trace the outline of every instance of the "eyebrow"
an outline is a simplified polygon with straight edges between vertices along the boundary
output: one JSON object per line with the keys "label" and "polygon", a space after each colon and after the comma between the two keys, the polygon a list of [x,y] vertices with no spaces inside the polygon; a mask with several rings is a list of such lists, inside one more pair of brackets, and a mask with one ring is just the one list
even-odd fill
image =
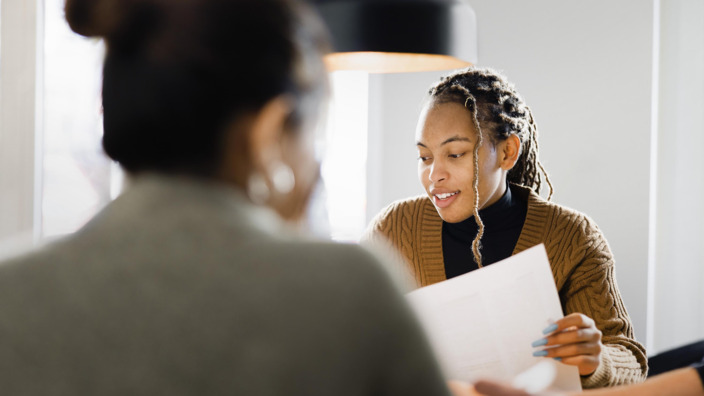
{"label": "eyebrow", "polygon": [[[471,140],[470,139],[466,137],[462,137],[458,135],[457,135],[447,139],[441,143],[441,146],[452,142],[462,141],[465,142],[471,142]],[[427,148],[427,146],[421,142],[419,140],[416,144],[417,146],[421,146],[422,147]]]}

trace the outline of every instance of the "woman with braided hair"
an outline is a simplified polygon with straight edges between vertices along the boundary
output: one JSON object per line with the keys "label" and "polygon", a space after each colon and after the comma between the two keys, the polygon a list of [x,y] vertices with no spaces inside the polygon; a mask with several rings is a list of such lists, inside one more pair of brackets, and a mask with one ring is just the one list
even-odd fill
{"label": "woman with braided hair", "polygon": [[[390,243],[400,253],[420,287],[439,282],[491,264],[541,243],[546,247],[564,312],[567,316],[547,328],[533,346],[537,348],[534,355],[554,358],[578,367],[584,388],[600,387],[640,382],[645,379],[647,364],[644,348],[635,340],[630,320],[621,298],[614,275],[614,260],[606,240],[594,222],[586,215],[550,202],[553,189],[547,174],[538,158],[537,125],[530,109],[512,85],[501,75],[490,69],[470,67],[445,77],[431,88],[428,101],[420,116],[416,136],[418,152],[418,175],[427,195],[393,203],[374,218],[364,239],[372,242],[383,240]],[[546,184],[549,190],[547,201],[538,194]]]}

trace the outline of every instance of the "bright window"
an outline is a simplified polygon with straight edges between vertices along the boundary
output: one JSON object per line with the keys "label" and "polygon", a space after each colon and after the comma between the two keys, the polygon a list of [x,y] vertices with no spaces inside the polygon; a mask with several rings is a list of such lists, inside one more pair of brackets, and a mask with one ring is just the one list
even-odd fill
{"label": "bright window", "polygon": [[[41,157],[41,237],[48,238],[74,232],[117,195],[121,186],[122,175],[117,165],[106,157],[101,147],[102,129],[101,104],[100,93],[104,47],[100,40],[83,38],[70,30],[63,16],[63,0],[45,0],[43,83],[43,127],[37,144],[42,144]],[[310,221],[313,229],[335,240],[347,242],[356,242],[366,227],[366,189],[368,74],[360,72],[338,72],[331,74],[332,98],[326,124],[319,135],[322,166],[322,184],[312,203]]]}
{"label": "bright window", "polygon": [[332,239],[345,242],[357,242],[366,226],[366,180],[368,113],[367,109],[368,99],[368,74],[361,72],[336,72],[331,74],[332,96],[325,138],[326,149],[322,164],[322,175],[326,197],[325,203],[329,218],[329,228]]}
{"label": "bright window", "polygon": [[101,41],[81,37],[70,30],[63,16],[64,0],[45,0],[43,115],[43,154],[41,236],[48,237],[72,232],[79,228],[111,199],[111,181],[114,170],[110,160],[104,154],[101,145],[102,129],[100,92],[102,71],[103,45]]}

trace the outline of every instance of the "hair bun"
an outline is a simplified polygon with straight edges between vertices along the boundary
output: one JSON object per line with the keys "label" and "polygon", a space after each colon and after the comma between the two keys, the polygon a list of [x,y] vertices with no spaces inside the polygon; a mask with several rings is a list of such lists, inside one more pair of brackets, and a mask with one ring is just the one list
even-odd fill
{"label": "hair bun", "polygon": [[148,6],[148,0],[66,0],[65,5],[65,17],[71,29],[78,34],[88,37],[95,37],[110,38],[132,19],[135,13],[139,13],[138,9],[142,6]]}

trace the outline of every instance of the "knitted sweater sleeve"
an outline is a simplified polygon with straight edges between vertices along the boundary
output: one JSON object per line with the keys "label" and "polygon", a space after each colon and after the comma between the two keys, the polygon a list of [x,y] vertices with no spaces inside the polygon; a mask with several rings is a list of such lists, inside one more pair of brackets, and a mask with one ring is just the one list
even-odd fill
{"label": "knitted sweater sleeve", "polygon": [[420,286],[419,272],[414,271],[415,266],[413,258],[414,254],[412,243],[409,239],[407,229],[409,207],[414,206],[414,202],[399,201],[389,205],[372,219],[367,229],[360,239],[360,243],[377,254],[383,256],[388,264],[387,268],[403,292],[409,292]]}
{"label": "knitted sweater sleeve", "polygon": [[576,232],[570,244],[582,248],[572,249],[568,254],[574,256],[571,261],[576,264],[560,292],[565,314],[578,312],[591,317],[602,334],[602,348],[600,365],[595,372],[588,376],[582,377],[583,388],[592,388],[636,383],[644,381],[647,373],[647,360],[644,347],[636,341],[630,319],[619,292],[614,273],[614,260],[606,239],[596,225],[589,219],[585,217],[576,228]]}

